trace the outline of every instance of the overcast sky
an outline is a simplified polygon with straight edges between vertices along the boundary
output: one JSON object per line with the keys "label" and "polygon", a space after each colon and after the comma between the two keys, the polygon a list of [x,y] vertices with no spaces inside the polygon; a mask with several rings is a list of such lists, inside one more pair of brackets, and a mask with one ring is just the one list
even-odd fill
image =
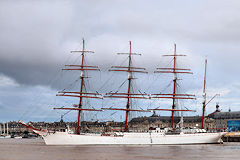
{"label": "overcast sky", "polygon": [[[182,67],[191,68],[195,75],[182,76],[181,87],[179,91],[197,94],[197,101],[186,102],[187,107],[199,111],[195,114],[200,116],[203,81],[204,61],[206,56],[208,60],[207,83],[207,90],[208,100],[217,93],[221,94],[207,106],[207,114],[214,112],[216,103],[220,104],[222,111],[228,111],[230,107],[232,111],[238,111],[240,104],[239,100],[240,94],[239,56],[240,46],[240,2],[236,0],[172,0],[168,1],[162,0],[100,0],[81,0],[77,1],[71,0],[42,1],[28,0],[17,1],[9,0],[0,0],[0,7],[0,121],[6,121],[22,119],[26,121],[52,121],[59,120],[62,111],[52,111],[53,106],[71,105],[71,103],[77,103],[77,99],[71,100],[67,98],[60,99],[55,97],[56,93],[76,80],[79,74],[75,72],[67,73],[61,71],[65,64],[77,63],[81,56],[71,54],[70,50],[81,49],[82,38],[86,39],[86,48],[95,51],[94,55],[87,56],[87,63],[100,66],[102,73],[88,73],[93,77],[89,82],[93,84],[91,90],[103,93],[116,89],[127,78],[127,74],[106,73],[107,69],[114,65],[124,64],[126,57],[116,55],[117,52],[128,52],[130,39],[133,45],[133,51],[143,55],[134,59],[135,66],[144,67],[149,71],[148,75],[137,75],[136,85],[142,92],[153,93],[163,91],[171,80],[170,76],[152,74],[155,67],[166,67],[172,60],[161,55],[166,54],[172,54],[174,43],[177,43],[177,52],[189,55],[178,60],[178,65]],[[164,100],[149,102],[137,102],[141,108],[154,107],[170,108],[172,103]],[[107,101],[93,102],[101,107],[119,105],[126,106],[121,100],[117,101],[105,100]],[[121,113],[108,112],[104,115],[98,115],[97,119],[110,119],[115,115],[121,119]],[[73,112],[66,116],[66,120],[75,120],[77,114]],[[169,115],[169,113],[160,112],[160,115]],[[94,114],[93,119],[97,118]]]}

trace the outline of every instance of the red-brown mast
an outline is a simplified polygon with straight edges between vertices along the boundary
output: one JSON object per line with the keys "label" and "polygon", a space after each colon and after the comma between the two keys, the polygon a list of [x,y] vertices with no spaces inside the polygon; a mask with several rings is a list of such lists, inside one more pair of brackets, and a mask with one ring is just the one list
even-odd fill
{"label": "red-brown mast", "polygon": [[[66,65],[64,66],[71,67],[80,67],[78,68],[74,68],[62,69],[65,70],[79,70],[81,71],[81,75],[80,77],[81,81],[80,86],[80,92],[65,92],[63,91],[58,93],[61,93],[56,95],[59,96],[64,96],[75,97],[79,98],[79,104],[75,107],[77,108],[55,108],[53,109],[71,110],[76,110],[78,111],[77,126],[76,133],[79,134],[80,134],[80,127],[81,111],[102,111],[102,110],[82,108],[83,102],[83,98],[96,98],[101,99],[103,98],[99,96],[101,95],[97,93],[91,93],[83,92],[84,84],[84,79],[89,77],[85,77],[84,72],[86,70],[90,70],[94,71],[99,70],[97,66],[90,66],[84,65],[85,52],[86,53],[95,53],[92,51],[86,51],[85,48],[85,42],[83,38],[83,42],[82,51],[71,51],[71,53],[80,52],[82,56],[81,61],[81,65]],[[89,95],[93,95],[94,96],[89,96]]]}
{"label": "red-brown mast", "polygon": [[127,109],[126,112],[125,127],[125,131],[127,131],[128,125],[127,127],[128,119],[129,112],[130,102],[130,98],[129,96],[131,87],[132,73],[130,72],[131,62],[131,52],[132,54],[131,47],[131,41],[129,42],[130,48],[129,57],[128,72],[129,76],[128,74],[128,92],[127,92],[128,94],[126,108]]}
{"label": "red-brown mast", "polygon": [[[80,97],[79,104],[78,108],[81,109],[82,107],[82,97],[83,99],[82,94],[83,89],[84,75],[84,70],[81,70],[81,75],[80,79],[81,78],[80,93]],[[80,122],[81,110],[78,110],[78,114],[77,125],[77,129],[76,133],[79,134],[80,132],[79,125],[80,127]],[[84,39],[83,39],[82,54],[81,69],[83,69],[84,58],[84,54],[85,48]]]}
{"label": "red-brown mast", "polygon": [[170,111],[171,111],[171,126],[173,129],[174,125],[174,112],[177,111],[193,111],[194,113],[194,110],[187,110],[179,109],[175,109],[176,107],[176,99],[196,99],[190,96],[194,96],[196,95],[186,94],[178,94],[176,93],[177,83],[177,74],[183,73],[184,74],[192,74],[194,73],[188,71],[192,71],[190,69],[176,68],[176,60],[177,56],[187,56],[185,55],[177,54],[176,51],[176,44],[174,44],[174,54],[172,55],[163,55],[166,56],[173,56],[173,68],[156,68],[159,70],[154,72],[155,73],[173,73],[174,77],[173,78],[173,93],[171,94],[151,94],[154,95],[158,95],[155,97],[150,97],[153,98],[168,98],[172,99],[172,109],[148,109],[151,110]]}
{"label": "red-brown mast", "polygon": [[203,130],[204,126],[204,122],[205,114],[206,100],[206,78],[207,64],[207,59],[205,59],[205,65],[204,80],[203,95],[203,102],[202,117],[201,127]]}
{"label": "red-brown mast", "polygon": [[145,70],[145,68],[133,67],[132,66],[132,55],[140,55],[142,54],[132,53],[132,51],[131,40],[129,43],[130,46],[129,53],[117,53],[120,54],[128,54],[128,65],[127,67],[121,66],[112,66],[112,68],[118,68],[116,69],[111,69],[108,71],[119,71],[128,72],[128,88],[127,93],[106,93],[106,96],[103,97],[110,98],[127,98],[127,100],[126,109],[118,108],[103,108],[101,109],[116,110],[124,111],[126,112],[125,125],[125,131],[128,131],[128,120],[129,112],[132,111],[145,112],[149,112],[151,111],[143,110],[130,109],[130,102],[132,98],[145,99],[149,99],[145,97],[142,97],[146,95],[147,94],[139,94],[131,93],[131,88],[133,76],[132,78],[132,72],[144,73],[148,73],[144,71],[141,70]]}

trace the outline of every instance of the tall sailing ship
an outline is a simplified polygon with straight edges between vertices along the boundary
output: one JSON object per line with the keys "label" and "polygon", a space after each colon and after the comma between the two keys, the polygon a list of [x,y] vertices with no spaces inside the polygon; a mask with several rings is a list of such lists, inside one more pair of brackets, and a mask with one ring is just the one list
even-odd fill
{"label": "tall sailing ship", "polygon": [[[79,98],[79,104],[68,108],[55,108],[53,109],[70,110],[76,110],[78,114],[76,133],[73,133],[68,130],[64,132],[57,131],[41,130],[28,125],[21,121],[18,122],[30,128],[42,137],[47,145],[83,145],[106,144],[142,144],[146,145],[153,144],[159,145],[168,144],[192,144],[215,143],[221,143],[221,138],[226,132],[209,133],[202,129],[183,129],[183,124],[180,128],[175,128],[174,121],[174,113],[179,111],[184,112],[189,112],[195,110],[183,109],[176,109],[176,100],[181,99],[195,99],[193,94],[181,94],[176,92],[177,79],[177,74],[191,74],[190,69],[176,68],[176,60],[177,56],[186,56],[184,55],[176,54],[176,44],[174,48],[174,54],[165,56],[173,56],[173,68],[157,68],[156,73],[173,73],[173,93],[161,94],[163,93],[149,95],[141,93],[134,93],[132,89],[132,81],[134,80],[133,73],[147,73],[144,68],[138,67],[134,67],[132,63],[132,59],[134,55],[140,55],[140,54],[132,52],[131,41],[130,41],[128,53],[117,53],[129,56],[128,57],[128,66],[114,66],[108,71],[125,72],[129,73],[127,79],[128,83],[127,92],[123,93],[117,92],[106,93],[104,97],[101,94],[88,92],[84,90],[85,80],[87,77],[85,73],[87,71],[98,71],[99,67],[85,64],[85,53],[92,53],[94,52],[85,50],[85,43],[83,39],[82,51],[71,51],[73,52],[81,52],[81,65],[65,65],[70,68],[62,70],[74,70],[81,71],[80,91],[72,91],[70,92],[62,91],[56,96],[62,96],[75,97]],[[83,111],[88,112],[101,112],[105,110],[116,110],[125,112],[125,126],[123,131],[113,132],[108,134],[98,133],[82,133],[80,130],[81,118]],[[171,123],[171,128],[165,128],[163,129],[157,128],[144,132],[136,132],[130,131],[128,126],[129,116],[130,112],[146,112],[159,111],[170,111],[172,116]],[[153,98],[159,98],[172,99],[172,109],[154,108],[145,110],[143,109],[136,109],[132,107],[131,99],[150,99]],[[90,109],[84,106],[83,101],[84,98],[90,99],[117,98],[126,99],[126,104],[125,108],[112,107],[108,108],[103,107],[98,109],[94,108]],[[203,112],[205,109],[205,100],[206,94],[204,94]],[[205,93],[205,79],[204,81],[204,93]],[[183,119],[180,120],[181,124],[183,123]],[[204,112],[203,117],[204,119]]]}

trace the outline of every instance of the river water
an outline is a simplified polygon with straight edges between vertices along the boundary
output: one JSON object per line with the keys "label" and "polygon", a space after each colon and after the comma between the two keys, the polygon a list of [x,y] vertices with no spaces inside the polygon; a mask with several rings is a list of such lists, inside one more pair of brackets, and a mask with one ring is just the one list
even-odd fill
{"label": "river water", "polygon": [[163,160],[167,159],[174,160],[198,160],[202,159],[211,160],[238,160],[240,156],[240,143],[230,143],[218,144],[196,145],[108,145],[86,146],[46,146],[42,139],[0,139],[0,160],[136,160],[159,159]]}

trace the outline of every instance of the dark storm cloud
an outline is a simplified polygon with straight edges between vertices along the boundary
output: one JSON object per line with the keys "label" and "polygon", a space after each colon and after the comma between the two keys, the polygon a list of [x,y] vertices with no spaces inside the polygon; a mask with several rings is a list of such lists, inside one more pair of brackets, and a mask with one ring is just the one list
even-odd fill
{"label": "dark storm cloud", "polygon": [[[0,40],[1,48],[0,66],[1,72],[14,78],[20,83],[27,84],[46,84],[51,75],[60,67],[68,56],[71,49],[80,48],[81,37],[86,37],[89,47],[97,52],[96,57],[92,61],[99,64],[109,64],[114,54],[125,49],[127,52],[127,42],[132,39],[135,48],[143,53],[146,65],[151,68],[153,63],[159,63],[154,59],[160,56],[159,52],[171,51],[173,42],[178,42],[182,49],[186,48],[190,48],[194,54],[201,55],[211,54],[204,51],[196,53],[195,50],[206,46],[210,50],[220,48],[224,44],[231,47],[230,43],[240,41],[239,21],[240,17],[237,2],[233,1],[227,5],[223,3],[206,2],[194,1],[196,2],[186,1],[181,2],[175,1],[171,2],[139,1],[137,6],[135,1],[129,2],[125,1],[121,2],[117,1],[112,2],[106,1],[99,2],[97,1],[40,1],[23,1],[19,2],[7,1],[1,1],[1,7],[0,16],[1,24],[0,29],[1,35]],[[212,53],[212,55],[221,54],[219,58],[224,59],[223,53]]]}

